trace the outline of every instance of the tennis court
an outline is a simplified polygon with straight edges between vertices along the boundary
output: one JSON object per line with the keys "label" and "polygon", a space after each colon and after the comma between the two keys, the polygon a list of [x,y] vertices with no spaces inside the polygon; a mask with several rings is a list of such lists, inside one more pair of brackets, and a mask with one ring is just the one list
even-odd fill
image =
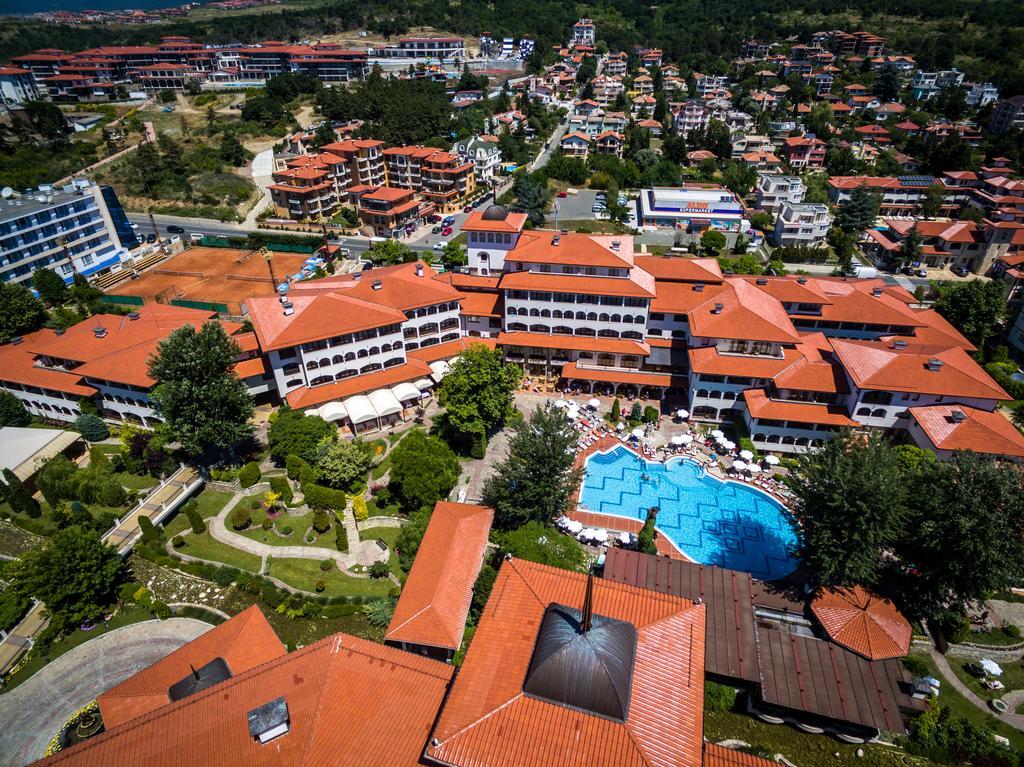
{"label": "tennis court", "polygon": [[[140,296],[145,302],[198,301],[227,305],[230,314],[241,314],[240,304],[248,297],[274,295],[276,285],[272,282],[267,263],[258,253],[237,249],[194,247],[159,263],[136,279],[120,282],[109,290],[110,294]],[[308,255],[275,252],[272,263],[274,276],[279,283],[288,275],[300,271]]]}

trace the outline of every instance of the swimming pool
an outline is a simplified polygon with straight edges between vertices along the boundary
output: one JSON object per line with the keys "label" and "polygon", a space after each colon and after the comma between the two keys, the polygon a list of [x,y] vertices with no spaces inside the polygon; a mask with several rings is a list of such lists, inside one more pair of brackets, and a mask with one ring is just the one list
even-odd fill
{"label": "swimming pool", "polygon": [[756,578],[767,580],[779,578],[791,572],[797,565],[787,549],[796,542],[788,511],[766,493],[738,482],[721,480],[706,473],[701,466],[691,460],[672,458],[667,463],[649,462],[620,445],[605,453],[595,453],[587,458],[580,502],[580,509],[642,520],[650,506],[659,506],[656,527],[685,554],[696,562],[749,572]]}

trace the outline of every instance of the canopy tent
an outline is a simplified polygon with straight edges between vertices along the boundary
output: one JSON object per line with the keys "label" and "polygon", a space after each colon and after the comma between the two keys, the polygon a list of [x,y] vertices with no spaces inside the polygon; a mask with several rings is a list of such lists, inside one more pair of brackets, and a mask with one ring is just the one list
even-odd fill
{"label": "canopy tent", "polygon": [[671,444],[676,445],[680,445],[684,444],[684,435],[673,435],[670,440]]}
{"label": "canopy tent", "polygon": [[553,404],[554,407],[560,409],[567,407],[568,403],[562,399],[557,399]]}
{"label": "canopy tent", "polygon": [[449,372],[450,367],[447,361],[443,360],[435,360],[437,361],[431,362],[429,366],[432,372],[431,377],[438,382]]}
{"label": "canopy tent", "polygon": [[372,392],[367,396],[377,415],[381,417],[401,413],[403,408],[401,403],[395,395],[390,389],[379,389]]}
{"label": "canopy tent", "polygon": [[772,455],[768,455],[764,457],[763,461],[769,465],[777,465],[780,463],[780,459],[776,456]]}
{"label": "canopy tent", "polygon": [[318,415],[326,421],[344,420],[348,415],[347,410],[340,401],[334,401],[323,404],[318,410]]}
{"label": "canopy tent", "polygon": [[579,417],[580,411],[579,406],[574,403],[571,403],[566,410],[566,415],[570,420],[574,420]]}
{"label": "canopy tent", "polygon": [[377,419],[377,413],[369,398],[363,395],[356,395],[344,400],[343,404],[352,423],[357,424]]}
{"label": "canopy tent", "polygon": [[676,413],[677,417],[681,419],[687,419],[689,416],[689,411],[685,409],[679,409]]}
{"label": "canopy tent", "polygon": [[710,432],[711,436],[716,439],[724,438],[724,432],[717,429]]}
{"label": "canopy tent", "polygon": [[1001,676],[1004,670],[995,662],[987,658],[981,658],[980,663],[983,670],[988,674],[995,676]]}
{"label": "canopy tent", "polygon": [[750,461],[754,459],[754,454],[752,451],[744,449],[745,450],[741,450],[739,454],[742,459],[746,461]]}
{"label": "canopy tent", "polygon": [[566,530],[571,533],[575,535],[580,533],[583,529],[583,524],[576,520],[570,520],[565,526]]}
{"label": "canopy tent", "polygon": [[689,434],[684,434],[680,436],[681,444],[685,444],[684,445],[692,443],[694,439],[693,435]]}
{"label": "canopy tent", "polygon": [[433,387],[434,383],[433,381],[427,378],[417,379],[414,384],[416,388],[422,391],[428,390]]}
{"label": "canopy tent", "polygon": [[45,462],[60,454],[83,438],[77,432],[54,429],[40,429],[8,426],[0,429],[0,442],[4,447],[0,460],[0,468],[8,468],[20,479],[24,481],[32,477]]}
{"label": "canopy tent", "polygon": [[593,398],[588,401],[588,405],[591,409],[596,410],[600,407],[600,400],[596,398]]}
{"label": "canopy tent", "polygon": [[390,390],[400,402],[411,402],[415,403],[419,401],[421,394],[418,388],[413,384],[406,381],[392,386]]}
{"label": "canopy tent", "polygon": [[641,428],[636,428],[632,430],[631,435],[633,438],[638,440],[644,437],[644,430]]}
{"label": "canopy tent", "polygon": [[741,460],[735,460],[732,464],[732,468],[738,471],[742,471],[747,468],[747,464]]}

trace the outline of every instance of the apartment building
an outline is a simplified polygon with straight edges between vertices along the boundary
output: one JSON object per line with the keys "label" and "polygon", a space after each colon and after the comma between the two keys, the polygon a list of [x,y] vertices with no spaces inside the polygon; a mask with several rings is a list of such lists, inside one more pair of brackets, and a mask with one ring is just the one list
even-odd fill
{"label": "apartment building", "polygon": [[989,127],[989,132],[1000,134],[1019,129],[1024,128],[1024,96],[1020,95],[998,101],[991,117]]}
{"label": "apartment building", "polygon": [[679,105],[673,105],[673,129],[679,135],[684,136],[693,131],[707,128],[711,117],[709,109],[703,101],[696,99],[691,99]]}
{"label": "apartment building", "polygon": [[798,204],[802,202],[807,189],[800,176],[795,176],[766,173],[759,173],[756,188],[756,204],[758,208],[774,214],[780,209],[783,204]]}
{"label": "apartment building", "polygon": [[789,166],[795,169],[818,170],[824,168],[826,146],[823,141],[815,137],[805,136],[788,137],[783,143],[782,148],[783,158],[788,162]]}
{"label": "apartment building", "polygon": [[452,152],[464,161],[473,163],[476,180],[481,183],[490,183],[496,177],[502,161],[502,154],[494,137],[486,138],[477,136],[466,140],[458,142],[452,147]]}
{"label": "apartment building", "polygon": [[[840,204],[848,200],[854,189],[863,186],[880,195],[880,214],[885,215],[920,215],[927,190],[939,183],[939,179],[929,176],[915,176],[893,177],[849,176],[835,176],[828,179],[830,201],[834,204]],[[955,206],[947,199],[943,209],[950,209]]]}
{"label": "apartment building", "polygon": [[70,284],[76,274],[88,277],[104,273],[119,265],[127,255],[127,249],[137,245],[138,241],[125,234],[123,244],[116,231],[114,218],[124,214],[113,190],[101,187],[86,179],[79,179],[60,188],[44,185],[34,192],[23,194],[13,193],[0,197],[0,281],[30,284],[33,272],[40,267],[50,268]]}
{"label": "apartment building", "polygon": [[388,186],[418,191],[424,200],[433,204],[438,211],[444,213],[454,212],[460,209],[475,189],[475,171],[473,162],[464,160],[456,154],[431,147],[412,146],[387,148],[383,152]]}
{"label": "apartment building", "polygon": [[587,18],[580,18],[573,26],[569,43],[570,47],[587,46],[591,47],[595,45],[596,33],[596,27],[593,21]]}
{"label": "apartment building", "polygon": [[353,187],[348,190],[349,199],[355,204],[361,223],[373,229],[375,235],[391,237],[409,233],[424,222],[436,209],[433,203],[423,201],[414,190],[406,188],[378,186],[380,187]]}
{"label": "apartment building", "polygon": [[994,265],[1008,258],[1015,259],[1024,243],[1020,225],[986,220],[980,222],[945,219],[888,218],[883,220],[885,229],[868,229],[873,248],[879,256],[894,255],[901,249],[901,244],[911,232],[916,232],[921,241],[921,261],[928,267],[963,267],[976,274],[987,274]]}
{"label": "apartment building", "polygon": [[919,70],[915,72],[910,85],[912,98],[919,100],[929,100],[948,87],[961,87],[965,74],[956,68],[948,70],[929,72]]}
{"label": "apartment building", "polygon": [[987,82],[985,83],[965,83],[963,87],[967,88],[967,93],[965,97],[965,102],[967,106],[975,108],[982,108],[999,100],[999,90],[991,83]]}
{"label": "apartment building", "polygon": [[825,239],[832,222],[832,216],[827,205],[820,203],[804,203],[782,202],[777,213],[773,237],[774,245],[813,248],[824,246]]}
{"label": "apartment building", "polygon": [[0,66],[0,101],[5,105],[14,105],[38,99],[40,94],[39,88],[34,75],[30,70],[15,66]]}

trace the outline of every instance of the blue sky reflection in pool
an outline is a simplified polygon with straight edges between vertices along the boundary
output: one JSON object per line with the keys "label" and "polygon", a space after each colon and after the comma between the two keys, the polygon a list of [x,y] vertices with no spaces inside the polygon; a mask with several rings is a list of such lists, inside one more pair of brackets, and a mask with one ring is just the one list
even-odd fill
{"label": "blue sky reflection in pool", "polygon": [[660,506],[656,527],[695,562],[749,572],[756,578],[766,580],[779,578],[791,572],[797,564],[787,551],[796,540],[788,511],[767,494],[739,482],[723,481],[705,473],[702,467],[687,459],[673,459],[666,463],[648,462],[620,445],[605,453],[596,453],[587,458],[580,507],[590,511],[644,520],[648,507]]}

